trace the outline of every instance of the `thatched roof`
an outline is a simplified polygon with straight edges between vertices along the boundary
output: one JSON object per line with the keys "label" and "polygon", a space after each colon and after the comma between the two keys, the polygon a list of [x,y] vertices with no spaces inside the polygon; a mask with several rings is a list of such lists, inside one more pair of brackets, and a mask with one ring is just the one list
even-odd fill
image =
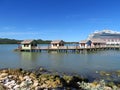
{"label": "thatched roof", "polygon": [[61,40],[53,40],[51,43],[51,44],[56,43],[63,43],[65,41]]}
{"label": "thatched roof", "polygon": [[29,44],[33,42],[35,40],[25,40],[20,43],[22,44]]}

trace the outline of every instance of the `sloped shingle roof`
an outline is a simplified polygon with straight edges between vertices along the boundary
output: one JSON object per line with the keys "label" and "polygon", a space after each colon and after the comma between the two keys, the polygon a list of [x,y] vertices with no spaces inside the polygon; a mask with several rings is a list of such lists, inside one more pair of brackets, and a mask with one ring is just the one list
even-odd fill
{"label": "sloped shingle roof", "polygon": [[78,43],[87,43],[89,41],[87,40],[82,40]]}
{"label": "sloped shingle roof", "polygon": [[65,42],[63,40],[54,40],[50,43],[58,43]]}
{"label": "sloped shingle roof", "polygon": [[20,43],[22,44],[29,44],[35,40],[25,40]]}

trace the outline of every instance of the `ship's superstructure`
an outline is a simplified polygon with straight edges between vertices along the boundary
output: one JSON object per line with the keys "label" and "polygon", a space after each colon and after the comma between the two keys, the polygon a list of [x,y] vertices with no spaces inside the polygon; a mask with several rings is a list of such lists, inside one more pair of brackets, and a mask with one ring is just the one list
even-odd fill
{"label": "ship's superstructure", "polygon": [[88,36],[88,40],[95,39],[101,39],[105,41],[107,45],[120,45],[120,32],[109,30],[105,30],[101,31],[97,31],[93,33]]}

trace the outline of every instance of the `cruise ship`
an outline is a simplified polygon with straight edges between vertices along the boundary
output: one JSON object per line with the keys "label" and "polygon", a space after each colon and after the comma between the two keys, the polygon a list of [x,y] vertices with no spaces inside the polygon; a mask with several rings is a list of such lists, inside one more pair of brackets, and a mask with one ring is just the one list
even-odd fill
{"label": "cruise ship", "polygon": [[103,30],[101,31],[96,31],[88,36],[88,40],[95,39],[101,39],[105,41],[106,43],[107,44],[114,45],[118,44],[116,45],[120,45],[120,32],[109,30]]}

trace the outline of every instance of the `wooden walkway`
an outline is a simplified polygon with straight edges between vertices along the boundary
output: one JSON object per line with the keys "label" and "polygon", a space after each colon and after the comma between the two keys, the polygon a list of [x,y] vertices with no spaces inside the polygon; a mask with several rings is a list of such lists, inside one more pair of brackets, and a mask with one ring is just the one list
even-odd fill
{"label": "wooden walkway", "polygon": [[79,53],[84,52],[89,52],[103,50],[120,50],[120,46],[103,46],[99,47],[101,46],[92,47],[88,47],[84,48],[86,47],[74,46],[63,46],[54,48],[50,46],[41,46],[39,47],[32,47],[32,49],[23,49],[19,48],[15,49],[15,51],[19,51],[23,52],[21,51],[28,52],[50,52],[54,51],[59,52],[67,52],[65,53],[70,52],[75,52]]}

